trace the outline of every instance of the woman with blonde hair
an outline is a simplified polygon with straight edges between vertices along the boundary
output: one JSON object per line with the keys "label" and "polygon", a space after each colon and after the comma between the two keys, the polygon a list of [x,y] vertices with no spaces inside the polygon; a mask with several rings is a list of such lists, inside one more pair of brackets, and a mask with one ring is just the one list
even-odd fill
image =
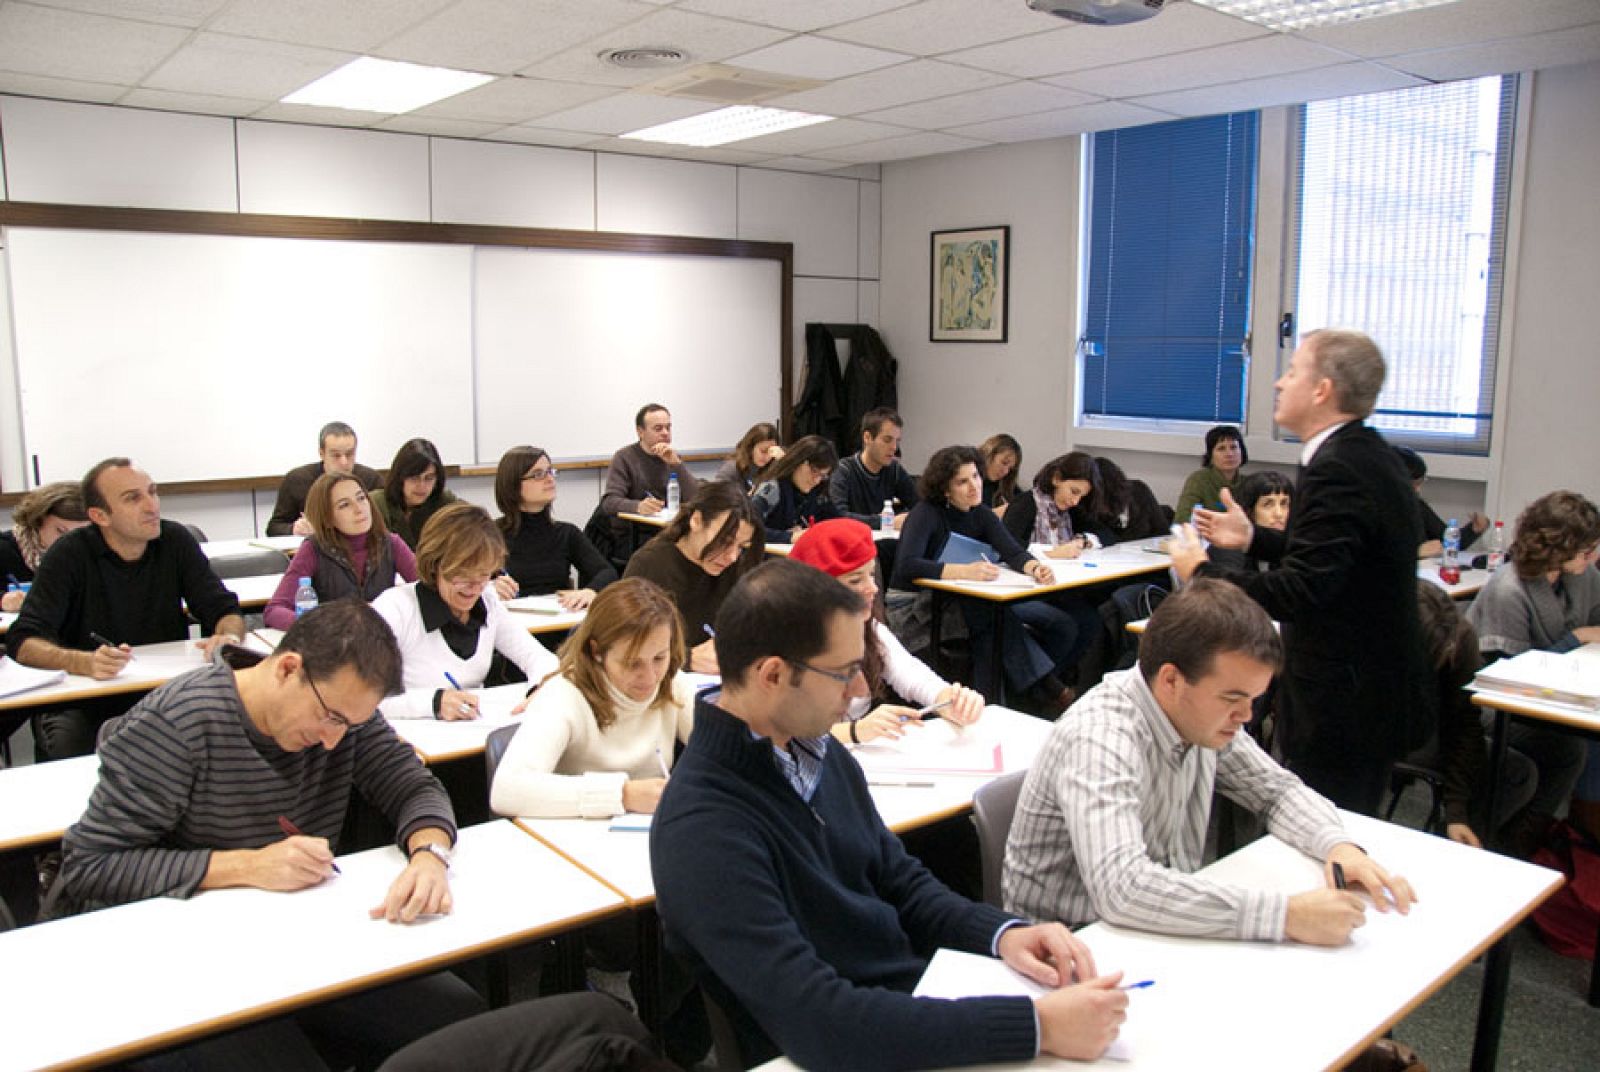
{"label": "woman with blonde hair", "polygon": [[666,782],[676,742],[686,741],[692,728],[693,696],[689,685],[677,675],[685,659],[683,627],[670,596],[651,581],[635,578],[617,582],[597,595],[585,619],[561,647],[559,668],[535,695],[497,771],[491,790],[491,808],[504,816],[605,818],[626,812],[653,813]]}
{"label": "woman with blonde hair", "polygon": [[[0,535],[0,573],[7,585],[30,582],[45,551],[61,536],[89,522],[79,482],[58,482],[42,486],[24,495],[12,512],[14,530]],[[0,600],[0,611],[13,612],[20,608],[24,599],[24,592],[7,590]]]}

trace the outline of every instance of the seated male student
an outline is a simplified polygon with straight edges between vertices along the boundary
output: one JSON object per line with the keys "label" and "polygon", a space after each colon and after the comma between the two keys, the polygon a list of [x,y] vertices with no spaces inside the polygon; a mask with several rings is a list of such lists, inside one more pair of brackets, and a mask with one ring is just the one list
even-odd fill
{"label": "seated male student", "polygon": [[306,498],[312,483],[323,474],[354,474],[368,493],[382,487],[378,472],[356,462],[357,436],[351,426],[343,422],[335,421],[324,425],[319,434],[319,461],[294,468],[287,473],[280,484],[274,508],[266,529],[267,536],[299,535],[305,537],[312,535],[312,529],[304,514]]}
{"label": "seated male student", "polygon": [[[665,509],[669,475],[675,473],[679,482],[681,503],[687,503],[695,497],[700,485],[672,445],[672,420],[670,412],[659,403],[648,403],[637,411],[635,422],[637,441],[617,450],[610,461],[600,507],[614,519],[624,512],[653,516]],[[613,520],[613,530],[625,544],[628,538],[627,522]]]}
{"label": "seated male student", "polygon": [[[697,699],[693,733],[660,801],[650,836],[651,863],[667,947],[684,958],[734,1023],[746,1068],[781,1052],[812,1069],[914,1069],[1030,1059],[1039,1053],[1087,1059],[1104,1052],[1125,1016],[1127,994],[1117,989],[1120,973],[1098,977],[1088,948],[1058,924],[1035,925],[949,892],[907,853],[877,815],[861,769],[846,749],[831,746],[829,729],[865,691],[860,597],[823,571],[780,558],[743,577],[718,610],[716,645],[723,687]],[[997,957],[1052,989],[1041,998],[983,997],[949,1002],[910,996],[933,951],[942,946]]]}
{"label": "seated male student", "polygon": [[[122,456],[95,464],[82,480],[82,496],[91,524],[63,535],[41,561],[29,596],[6,638],[12,657],[26,665],[108,680],[121,672],[130,660],[130,646],[187,639],[190,616],[199,622],[207,639],[200,642],[207,655],[223,642],[240,642],[246,629],[236,596],[221,583],[191,533],[179,523],[161,520],[159,492],[149,475]],[[91,753],[100,723],[130,707],[132,696],[114,696],[81,704],[74,710],[48,712],[35,717],[36,754],[42,759],[58,759]]]}
{"label": "seated male student", "polygon": [[829,486],[830,499],[842,515],[867,524],[876,529],[880,523],[883,506],[886,501],[893,504],[896,531],[902,526],[907,513],[917,501],[915,483],[896,456],[903,432],[903,421],[897,412],[887,407],[878,407],[862,415],[861,452],[842,459],[831,475]]}
{"label": "seated male student", "polygon": [[[1364,902],[1352,892],[1335,888],[1336,867],[1351,886],[1367,890],[1379,911],[1408,911],[1415,896],[1406,880],[1385,871],[1349,838],[1333,805],[1269,758],[1243,729],[1251,718],[1252,700],[1264,691],[1282,660],[1282,644],[1268,615],[1244,591],[1225,581],[1200,578],[1159,605],[1142,638],[1138,666],[1109,675],[1059,719],[1024,782],[1007,845],[1003,882],[1004,902],[1011,911],[1075,925],[1099,919],[1130,928],[1191,936],[1340,945],[1364,922]],[[1324,864],[1325,886],[1292,895],[1219,883],[1189,874],[1200,867],[1214,789],[1261,816],[1272,834]]]}
{"label": "seated male student", "polygon": [[[376,711],[379,701],[400,691],[401,663],[395,640],[383,620],[364,602],[340,599],[297,618],[271,657],[230,650],[236,669],[220,658],[157,689],[101,733],[99,780],[83,816],[65,835],[56,915],[157,897],[187,898],[202,891],[236,886],[291,893],[328,881],[353,789],[392,821],[408,861],[369,916],[404,923],[451,911],[448,871],[456,827],[450,801],[437,780]],[[366,1068],[417,1037],[484,1008],[470,989],[450,975],[438,975],[346,999],[179,1050],[149,1063],[155,1068],[321,1067],[309,1039]],[[285,819],[301,832],[286,834]]]}

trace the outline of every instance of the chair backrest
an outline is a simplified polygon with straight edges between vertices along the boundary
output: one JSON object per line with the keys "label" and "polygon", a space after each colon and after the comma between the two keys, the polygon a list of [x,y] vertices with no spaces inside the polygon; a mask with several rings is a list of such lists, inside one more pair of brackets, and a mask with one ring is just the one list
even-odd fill
{"label": "chair backrest", "polygon": [[974,795],[972,821],[976,829],[980,852],[983,900],[996,907],[1002,907],[1001,879],[1008,835],[1026,773],[1021,771],[1005,775],[985,785]]}
{"label": "chair backrest", "polygon": [[496,728],[488,736],[485,742],[484,756],[487,774],[487,785],[491,791],[498,766],[515,733],[520,727],[520,723]]}
{"label": "chair backrest", "polygon": [[207,537],[203,530],[198,526],[193,524],[184,522],[183,526],[193,537],[197,542],[202,543],[207,542]]}
{"label": "chair backrest", "polygon": [[281,552],[264,548],[258,550],[240,554],[223,555],[210,560],[210,565],[214,573],[221,579],[279,574],[286,572],[288,560]]}

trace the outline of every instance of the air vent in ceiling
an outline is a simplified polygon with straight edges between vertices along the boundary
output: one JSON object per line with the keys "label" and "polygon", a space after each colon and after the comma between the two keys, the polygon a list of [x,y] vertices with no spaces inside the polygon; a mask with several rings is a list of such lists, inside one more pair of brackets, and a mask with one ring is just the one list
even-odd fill
{"label": "air vent in ceiling", "polygon": [[727,104],[755,104],[778,96],[815,88],[824,82],[720,64],[705,64],[683,72],[672,75],[635,90],[673,97],[684,97]]}
{"label": "air vent in ceiling", "polygon": [[613,66],[632,70],[666,68],[680,65],[688,61],[689,55],[684,50],[667,46],[640,46],[642,47],[611,49],[599,53],[600,61]]}

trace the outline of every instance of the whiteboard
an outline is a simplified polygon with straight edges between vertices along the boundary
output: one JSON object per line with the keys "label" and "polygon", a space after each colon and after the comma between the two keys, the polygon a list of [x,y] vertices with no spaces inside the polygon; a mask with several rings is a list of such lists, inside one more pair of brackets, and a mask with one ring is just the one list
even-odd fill
{"label": "whiteboard", "polygon": [[531,442],[558,457],[606,456],[634,439],[634,414],[642,404],[659,401],[673,412],[674,444],[681,450],[730,448],[753,422],[776,419],[780,411],[783,279],[778,261],[754,258],[543,249],[479,247],[474,257],[474,304],[479,460],[491,464],[510,446]]}
{"label": "whiteboard", "polygon": [[329,420],[345,420],[358,430],[362,462],[383,469],[404,439],[427,435],[450,461],[473,458],[471,246],[12,227],[6,230],[25,453],[37,457],[41,481],[76,479],[106,455],[129,455],[159,482],[277,474],[316,457],[317,430]]}

